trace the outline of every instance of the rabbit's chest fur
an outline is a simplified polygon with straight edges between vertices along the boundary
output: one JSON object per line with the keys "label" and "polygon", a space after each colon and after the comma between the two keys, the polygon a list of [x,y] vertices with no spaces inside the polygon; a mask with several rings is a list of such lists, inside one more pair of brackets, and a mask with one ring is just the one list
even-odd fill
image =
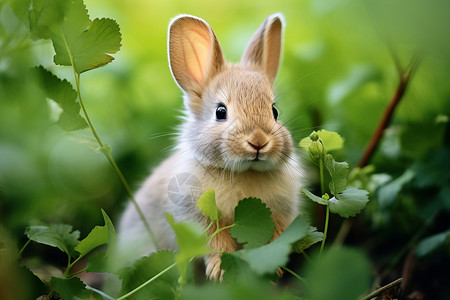
{"label": "rabbit's chest fur", "polygon": [[[143,213],[151,216],[156,213],[161,216],[160,211],[154,211],[147,204],[156,201],[169,212],[173,214],[177,220],[186,220],[199,221],[204,217],[196,206],[198,197],[208,189],[213,189],[215,193],[216,203],[219,208],[224,219],[232,221],[234,216],[234,210],[239,201],[248,197],[260,198],[272,211],[272,215],[280,215],[289,216],[297,214],[298,192],[300,188],[300,174],[295,166],[287,165],[279,170],[270,172],[262,172],[251,170],[240,172],[233,172],[219,168],[205,167],[193,158],[185,156],[181,153],[175,153],[157,168],[138,193],[138,202],[149,209]],[[174,187],[174,180],[182,174],[192,176],[195,185],[179,183],[176,187],[181,200],[176,201],[171,197]],[[158,189],[153,188],[158,180]]]}

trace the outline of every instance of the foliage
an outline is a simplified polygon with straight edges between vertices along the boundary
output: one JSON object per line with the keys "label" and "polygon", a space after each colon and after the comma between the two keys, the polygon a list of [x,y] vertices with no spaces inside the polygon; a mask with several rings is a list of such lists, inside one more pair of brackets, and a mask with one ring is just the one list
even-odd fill
{"label": "foliage", "polygon": [[[156,297],[247,299],[291,299],[299,295],[313,298],[330,297],[319,292],[333,291],[342,298],[359,296],[367,291],[371,265],[378,271],[376,282],[384,283],[403,276],[404,297],[425,294],[426,298],[447,299],[450,295],[448,286],[449,274],[435,275],[448,268],[448,219],[450,212],[449,88],[450,41],[447,33],[449,4],[444,1],[367,1],[345,0],[332,3],[325,1],[245,2],[233,0],[217,3],[202,1],[147,1],[134,5],[121,1],[2,0],[0,4],[0,299],[34,298],[45,294],[70,299],[73,295],[109,299],[99,291],[95,291],[74,276],[83,261],[87,261],[86,270],[119,274],[125,283],[119,297],[150,280],[135,296]],[[195,285],[190,268],[191,258],[205,252],[205,237],[195,225],[173,223],[177,230],[191,234],[198,243],[191,249],[176,253],[156,253],[126,268],[114,256],[115,235],[111,220],[98,212],[103,208],[115,220],[122,209],[120,203],[130,196],[120,185],[123,177],[135,184],[147,175],[149,165],[153,166],[166,155],[162,150],[173,144],[169,134],[178,121],[176,111],[183,105],[167,67],[165,35],[168,20],[181,11],[201,16],[212,24],[228,56],[237,62],[249,37],[261,20],[274,11],[282,11],[287,21],[283,63],[276,82],[281,116],[297,141],[315,128],[318,137],[304,139],[301,148],[314,147],[312,159],[320,167],[319,158],[323,156],[323,187],[311,186],[303,190],[307,197],[321,204],[304,210],[310,217],[295,219],[296,234],[287,232],[280,241],[266,245],[272,226],[266,217],[260,226],[244,226],[240,220],[230,229],[246,245],[243,250],[222,255],[225,285]],[[420,58],[407,88],[368,166],[350,169],[357,164],[399,79],[415,56]],[[343,221],[329,215],[327,238],[317,228],[323,229],[322,207],[344,217],[353,216],[365,208],[356,218]],[[221,217],[212,201],[212,190],[200,207],[214,223]],[[304,269],[302,261],[290,269],[284,266],[292,249],[311,258]],[[328,239],[338,246],[344,241],[358,249],[325,247],[321,255],[314,256],[315,243]],[[289,283],[286,288],[273,287],[270,281],[277,269],[281,265]],[[65,271],[46,271],[45,286],[25,265],[35,272],[48,269]],[[339,286],[355,282],[351,295],[341,295]],[[120,178],[111,168],[112,152],[119,168],[125,173]],[[107,144],[94,136],[94,122]],[[89,17],[86,6],[94,16],[107,14],[115,19]],[[265,236],[252,241],[254,228]],[[267,211],[255,202],[250,208]],[[345,139],[345,144],[334,134],[337,130]],[[316,142],[320,140],[331,157]],[[345,231],[354,223],[346,239]],[[90,121],[84,109],[93,115]],[[26,245],[19,252],[16,245]],[[243,220],[250,209],[244,209]],[[103,221],[105,225],[92,228]]]}

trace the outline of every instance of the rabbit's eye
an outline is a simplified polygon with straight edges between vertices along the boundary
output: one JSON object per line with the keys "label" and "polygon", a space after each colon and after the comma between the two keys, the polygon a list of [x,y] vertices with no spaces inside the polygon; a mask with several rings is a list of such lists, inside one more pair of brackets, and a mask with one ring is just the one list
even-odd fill
{"label": "rabbit's eye", "polygon": [[225,105],[221,103],[222,104],[219,104],[216,110],[216,120],[218,121],[222,121],[226,120],[227,116],[227,109]]}
{"label": "rabbit's eye", "polygon": [[277,120],[278,116],[278,111],[273,105],[272,107],[273,115],[275,120]]}

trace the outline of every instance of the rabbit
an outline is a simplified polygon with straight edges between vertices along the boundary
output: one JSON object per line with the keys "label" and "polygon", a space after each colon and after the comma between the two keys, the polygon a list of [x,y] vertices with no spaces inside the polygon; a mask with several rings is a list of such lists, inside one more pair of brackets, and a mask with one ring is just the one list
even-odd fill
{"label": "rabbit", "polygon": [[[272,210],[272,218],[276,227],[273,239],[280,235],[283,231],[299,213],[300,186],[303,179],[303,172],[293,145],[291,134],[278,119],[278,112],[274,104],[274,93],[273,84],[279,68],[283,41],[284,19],[281,13],[268,16],[248,43],[240,62],[236,64],[226,62],[221,47],[211,26],[201,18],[189,15],[179,15],[170,22],[168,33],[168,58],[170,70],[175,81],[184,94],[185,113],[173,154],[153,171],[136,194],[136,199],[156,236],[159,249],[177,249],[176,238],[165,216],[165,212],[171,213],[176,221],[193,221],[205,227],[209,224],[208,220],[195,205],[198,197],[209,188],[215,191],[217,205],[221,213],[220,228],[234,223],[234,209],[240,200],[247,197],[258,197]],[[157,250],[151,241],[133,205],[129,203],[120,220],[118,238],[119,247],[133,249],[135,256],[146,255]],[[207,245],[213,250],[230,252],[239,249],[239,245],[230,235],[229,230],[224,230],[215,236]],[[221,280],[224,271],[220,268],[221,254],[213,251],[205,256],[206,276],[212,280]],[[215,231],[214,225],[210,230],[210,234]]]}

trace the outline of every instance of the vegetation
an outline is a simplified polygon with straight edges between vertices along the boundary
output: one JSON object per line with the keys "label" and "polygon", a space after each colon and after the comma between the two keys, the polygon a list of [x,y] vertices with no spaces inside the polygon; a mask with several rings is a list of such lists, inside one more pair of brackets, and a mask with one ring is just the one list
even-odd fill
{"label": "vegetation", "polygon": [[[447,221],[450,213],[449,87],[447,83],[450,73],[449,4],[440,0],[414,1],[286,1],[281,4],[268,1],[224,1],[217,3],[202,1],[143,1],[132,4],[122,1],[1,0],[0,5],[0,299],[60,298],[139,299],[250,299],[371,299],[449,299],[449,279],[450,232]],[[318,184],[302,190],[305,200],[304,214],[296,219],[280,237],[268,245],[273,233],[270,211],[259,199],[247,198],[240,201],[230,233],[245,247],[235,253],[223,253],[224,284],[207,283],[194,269],[194,259],[210,251],[206,246],[209,237],[204,230],[190,223],[176,223],[167,215],[181,248],[178,252],[162,251],[123,266],[114,253],[115,224],[127,200],[133,201],[132,191],[166,155],[183,101],[167,67],[165,33],[169,19],[179,13],[188,13],[204,17],[215,29],[227,56],[237,61],[249,37],[264,18],[275,11],[283,12],[287,21],[283,64],[276,83],[281,118],[292,132],[301,152],[311,159],[309,178]],[[215,206],[214,191],[207,191],[199,200],[199,208],[214,223],[218,224],[220,213]],[[107,272],[110,277],[106,286],[99,288],[89,287],[78,278],[92,272]],[[285,276],[273,285],[282,269]]]}

